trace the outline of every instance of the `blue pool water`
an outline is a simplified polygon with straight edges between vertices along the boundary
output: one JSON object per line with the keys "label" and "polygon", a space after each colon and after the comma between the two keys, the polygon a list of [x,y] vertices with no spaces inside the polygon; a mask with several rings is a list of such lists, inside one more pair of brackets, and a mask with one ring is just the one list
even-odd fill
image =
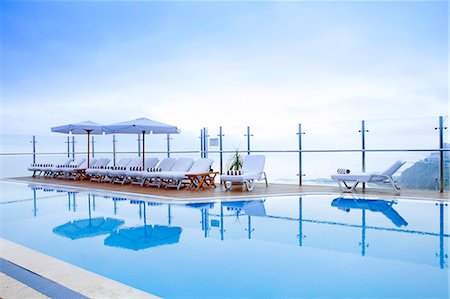
{"label": "blue pool water", "polygon": [[395,197],[366,199],[348,196],[315,195],[257,198],[251,201],[184,204],[148,202],[118,197],[108,194],[90,194],[86,192],[73,192],[2,182],[0,236],[1,237],[142,290],[164,297],[267,297],[400,298],[449,298],[448,237],[448,204],[430,201],[404,200]]}

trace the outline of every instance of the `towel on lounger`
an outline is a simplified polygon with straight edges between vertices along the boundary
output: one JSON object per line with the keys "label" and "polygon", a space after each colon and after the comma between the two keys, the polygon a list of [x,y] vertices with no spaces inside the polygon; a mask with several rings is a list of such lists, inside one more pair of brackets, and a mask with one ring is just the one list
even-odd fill
{"label": "towel on lounger", "polygon": [[338,168],[337,171],[338,174],[349,174],[350,172],[350,170],[348,169],[342,168]]}

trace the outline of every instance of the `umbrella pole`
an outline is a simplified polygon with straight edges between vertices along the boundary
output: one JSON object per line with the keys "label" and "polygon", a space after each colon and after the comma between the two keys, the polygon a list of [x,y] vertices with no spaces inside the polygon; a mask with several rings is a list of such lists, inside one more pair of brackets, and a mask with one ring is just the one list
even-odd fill
{"label": "umbrella pole", "polygon": [[142,131],[143,136],[142,139],[142,162],[143,170],[147,169],[145,167],[145,131]]}
{"label": "umbrella pole", "polygon": [[87,133],[87,139],[88,137],[87,142],[87,168],[91,167],[90,166],[90,132],[92,131],[88,130]]}

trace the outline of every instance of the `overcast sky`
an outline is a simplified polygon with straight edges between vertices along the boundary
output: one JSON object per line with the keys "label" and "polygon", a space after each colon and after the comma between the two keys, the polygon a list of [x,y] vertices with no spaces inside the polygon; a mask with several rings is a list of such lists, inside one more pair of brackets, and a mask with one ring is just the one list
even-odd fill
{"label": "overcast sky", "polygon": [[2,131],[12,134],[47,134],[51,126],[87,120],[108,124],[140,117],[146,117],[179,126],[183,130],[196,130],[203,126],[252,125],[264,124],[295,127],[296,123],[315,120],[351,120],[448,115],[448,1],[418,2],[178,2],[113,2],[1,1],[1,61]]}

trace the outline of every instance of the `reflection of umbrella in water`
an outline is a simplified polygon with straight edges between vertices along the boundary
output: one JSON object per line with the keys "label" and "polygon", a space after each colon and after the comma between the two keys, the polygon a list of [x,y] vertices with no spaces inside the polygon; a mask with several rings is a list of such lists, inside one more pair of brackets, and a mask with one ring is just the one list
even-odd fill
{"label": "reflection of umbrella in water", "polygon": [[159,246],[178,243],[182,230],[180,227],[175,227],[155,225],[156,226],[146,225],[145,226],[122,229],[112,233],[105,239],[104,244],[108,246],[117,247],[135,250],[136,251],[142,249]]}
{"label": "reflection of umbrella in water", "polygon": [[81,238],[92,237],[109,233],[124,223],[124,221],[112,218],[107,218],[100,217],[96,218],[92,218],[72,221],[62,225],[54,228],[53,232],[62,236],[67,237],[73,240]]}
{"label": "reflection of umbrella in water", "polygon": [[177,227],[157,225],[147,225],[146,220],[146,206],[144,203],[144,226],[120,229],[117,231],[113,232],[105,239],[104,244],[108,246],[135,250],[135,251],[148,248],[165,245],[178,243],[182,231],[181,227]]}
{"label": "reflection of umbrella in water", "polygon": [[348,212],[351,209],[360,209],[369,210],[373,212],[380,212],[389,219],[398,227],[407,226],[408,223],[402,217],[392,206],[395,202],[392,201],[390,202],[382,200],[355,199],[354,199],[340,197],[333,200],[331,204],[333,206]]}
{"label": "reflection of umbrella in water", "polygon": [[223,202],[222,205],[231,208],[244,210],[245,214],[248,216],[266,216],[265,206],[264,205],[264,201],[262,200],[254,200],[250,201],[246,201],[228,202]]}
{"label": "reflection of umbrella in water", "polygon": [[119,219],[99,217],[95,218],[91,218],[91,214],[90,195],[89,196],[89,218],[85,219],[77,220],[68,222],[62,225],[58,226],[53,229],[53,232],[59,235],[72,239],[72,240],[82,238],[92,237],[109,233],[124,223],[124,221]]}

